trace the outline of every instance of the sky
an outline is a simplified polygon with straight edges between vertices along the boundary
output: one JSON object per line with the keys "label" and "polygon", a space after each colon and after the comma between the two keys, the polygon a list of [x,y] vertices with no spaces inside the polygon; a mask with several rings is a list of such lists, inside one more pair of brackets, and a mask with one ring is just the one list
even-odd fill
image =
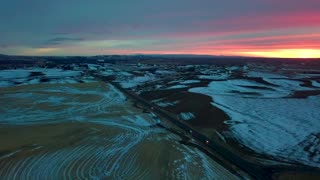
{"label": "sky", "polygon": [[301,58],[320,57],[320,0],[182,0],[50,0],[1,0],[0,13],[0,53],[12,55],[86,55],[84,56],[111,54],[199,54],[231,56],[287,57]]}

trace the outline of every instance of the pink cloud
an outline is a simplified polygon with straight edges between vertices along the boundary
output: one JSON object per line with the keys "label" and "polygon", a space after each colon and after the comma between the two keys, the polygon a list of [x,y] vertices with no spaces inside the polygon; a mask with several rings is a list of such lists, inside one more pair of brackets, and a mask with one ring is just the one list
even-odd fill
{"label": "pink cloud", "polygon": [[286,14],[268,14],[253,16],[244,16],[233,18],[229,18],[215,19],[197,22],[190,23],[190,27],[178,32],[171,32],[155,35],[154,37],[181,38],[200,37],[206,37],[225,36],[247,34],[253,33],[266,32],[274,30],[286,30],[302,28],[307,28],[320,27],[320,11],[318,12],[293,12]]}
{"label": "pink cloud", "polygon": [[222,29],[225,32],[235,32],[239,31],[244,32],[252,31],[250,32],[265,30],[265,31],[269,30],[278,29],[297,28],[306,27],[319,27],[320,17],[320,10],[315,12],[293,12],[285,14],[279,14],[273,13],[261,15],[251,16],[244,16],[233,18],[226,18],[218,20],[214,20],[205,22],[199,22],[198,26],[207,27],[209,30],[211,27],[213,32],[218,31],[216,32],[221,32]]}

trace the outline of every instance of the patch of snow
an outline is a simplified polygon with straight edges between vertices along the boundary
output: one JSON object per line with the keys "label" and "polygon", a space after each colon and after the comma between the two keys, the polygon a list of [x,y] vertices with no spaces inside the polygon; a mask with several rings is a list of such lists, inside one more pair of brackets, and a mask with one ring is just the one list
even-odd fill
{"label": "patch of snow", "polygon": [[150,102],[154,103],[157,103],[162,101],[166,99],[164,98],[158,98],[160,99],[155,99]]}
{"label": "patch of snow", "polygon": [[149,112],[150,116],[154,121],[153,123],[161,123],[161,120],[155,113],[151,112],[150,113]]}
{"label": "patch of snow", "polygon": [[155,89],[159,89],[163,87],[163,85],[157,85],[156,84]]}
{"label": "patch of snow", "polygon": [[250,89],[242,86],[255,86],[263,88],[267,86],[256,83],[252,81],[244,80],[228,80],[226,81],[214,81],[209,84],[208,87],[201,87],[189,89],[190,92],[205,94],[212,95],[236,95],[240,93],[244,93],[239,95],[241,95],[245,94],[245,96],[249,97],[253,96],[257,96],[257,94],[252,95],[251,93],[261,92],[262,90],[263,94],[262,95],[266,97],[272,97],[280,95],[278,94],[272,90],[262,89],[258,91],[258,90],[254,89]]}
{"label": "patch of snow", "polygon": [[199,66],[197,65],[185,65],[185,68],[189,69],[187,68],[193,68]]}
{"label": "patch of snow", "polygon": [[216,130],[215,131],[216,133],[223,142],[226,143],[226,140],[224,136]]}
{"label": "patch of snow", "polygon": [[179,103],[179,101],[169,102],[163,101],[161,102],[156,102],[157,105],[161,107],[175,106],[175,105]]}
{"label": "patch of snow", "polygon": [[297,89],[301,90],[300,89],[302,90],[307,88],[300,86],[302,83],[302,82],[294,80],[286,79],[273,79],[269,78],[267,79],[263,79],[266,81],[270,83],[281,87],[287,89],[294,89],[299,90]]}
{"label": "patch of snow", "polygon": [[180,83],[179,82],[181,81],[179,80],[176,80],[168,82],[168,84]]}
{"label": "patch of snow", "polygon": [[320,89],[320,82],[313,80],[312,82],[312,86],[317,87],[319,87]]}
{"label": "patch of snow", "polygon": [[185,120],[189,120],[195,118],[194,114],[190,112],[183,112],[178,115],[182,118],[181,119]]}
{"label": "patch of snow", "polygon": [[91,70],[99,70],[97,69],[102,66],[95,64],[87,64],[90,71]]}
{"label": "patch of snow", "polygon": [[240,67],[236,66],[229,66],[231,67],[227,67],[226,69],[232,71],[240,69]]}
{"label": "patch of snow", "polygon": [[[96,116],[105,115],[109,113],[119,114],[118,108],[125,104],[126,98],[121,92],[112,85],[101,83],[96,83],[88,89],[78,88],[77,87],[61,85],[37,87],[31,90],[18,92],[13,91],[7,94],[1,94],[0,98],[12,102],[5,106],[1,106],[0,111],[5,113],[0,114],[0,124],[6,124],[22,125],[33,124],[42,124],[55,123],[63,121],[85,121],[92,120],[92,116]],[[54,109],[47,110],[40,107],[43,103],[47,106]],[[134,117],[133,120],[138,122],[141,124],[140,117]],[[91,96],[96,98],[91,99],[87,99],[86,96],[90,97]],[[63,107],[60,109],[54,110],[56,107]],[[24,102],[22,104],[18,102]]]}
{"label": "patch of snow", "polygon": [[81,72],[82,71],[64,70],[55,68],[51,69],[39,68],[34,68],[32,69],[22,69],[8,70],[0,71],[0,87],[3,87],[12,86],[16,83],[20,85],[33,84],[41,83],[39,77],[35,76],[36,77],[30,77],[31,72],[40,72],[44,74],[45,75],[41,75],[41,78],[45,78],[49,80],[48,81],[44,83],[77,83],[78,81],[79,80],[73,78],[80,78]]}
{"label": "patch of snow", "polygon": [[149,126],[151,125],[150,122],[149,122],[143,117],[141,116],[143,115],[135,115],[132,117],[126,117],[127,120],[135,124],[135,125],[144,126]]}
{"label": "patch of snow", "polygon": [[320,77],[320,73],[318,74],[307,74],[301,73],[303,74],[297,74],[296,73],[295,78],[307,78]]}
{"label": "patch of snow", "polygon": [[121,71],[116,73],[118,74],[116,75],[125,76],[132,76],[134,75],[125,71]]}
{"label": "patch of snow", "polygon": [[1,70],[0,73],[0,80],[6,79],[10,79],[25,78],[29,76],[31,71],[26,69],[18,69],[14,70]]}
{"label": "patch of snow", "polygon": [[40,83],[40,79],[36,78],[32,79],[27,83],[30,84],[39,84]]}
{"label": "patch of snow", "polygon": [[91,76],[85,76],[80,79],[80,80],[84,82],[85,83],[96,82],[95,78]]}
{"label": "patch of snow", "polygon": [[143,76],[136,76],[132,78],[128,79],[124,81],[120,81],[120,85],[124,88],[130,88],[135,87],[139,85],[144,84],[146,82],[154,80],[156,78],[152,75],[147,74]]}
{"label": "patch of snow", "polygon": [[71,83],[69,84],[76,83],[80,82],[75,79],[69,78],[65,78],[63,79],[53,79],[47,82],[47,83],[52,84],[62,84],[67,83],[65,84]]}
{"label": "patch of snow", "polygon": [[115,72],[114,71],[109,69],[110,70],[102,71],[99,73],[104,76],[108,76],[115,75]]}
{"label": "patch of snow", "polygon": [[175,85],[167,88],[168,89],[177,89],[186,88],[189,86],[183,85]]}
{"label": "patch of snow", "polygon": [[64,77],[74,77],[79,76],[81,75],[81,71],[66,70],[58,69],[42,69],[40,72],[44,73],[46,77],[50,78],[57,77],[59,78]]}
{"label": "patch of snow", "polygon": [[175,71],[163,70],[156,70],[155,73],[157,74],[161,74],[166,75],[175,74],[176,72]]}
{"label": "patch of snow", "polygon": [[199,80],[187,80],[179,83],[182,84],[191,84],[198,83],[201,81]]}
{"label": "patch of snow", "polygon": [[277,87],[258,83],[254,81],[237,79],[230,79],[232,80],[220,81],[214,81],[209,84],[208,87],[204,87],[193,88],[188,91],[192,92],[214,95],[231,95],[235,96],[248,97],[275,98],[286,97],[290,95],[295,91],[302,90],[312,90],[312,88],[302,87],[300,81],[285,79],[267,79],[265,80],[277,86]]}
{"label": "patch of snow", "polygon": [[286,76],[279,74],[267,72],[251,71],[250,70],[247,74],[248,77],[255,77],[270,78],[287,78]]}
{"label": "patch of snow", "polygon": [[127,100],[126,96],[118,89],[116,88],[111,84],[109,84],[109,87],[112,93],[106,92],[108,93],[104,94],[108,96],[105,96],[111,99],[115,99],[113,100],[119,103],[122,103]]}
{"label": "patch of snow", "polygon": [[213,80],[222,80],[227,79],[231,76],[229,74],[225,73],[219,73],[219,74],[203,75],[198,75],[199,80],[200,79]]}

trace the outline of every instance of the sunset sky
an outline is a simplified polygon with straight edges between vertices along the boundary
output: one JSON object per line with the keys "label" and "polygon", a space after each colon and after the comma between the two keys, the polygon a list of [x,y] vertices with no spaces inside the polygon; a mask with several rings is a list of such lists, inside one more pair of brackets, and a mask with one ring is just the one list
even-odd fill
{"label": "sunset sky", "polygon": [[1,0],[0,13],[0,53],[14,55],[90,55],[113,54],[199,54],[235,56],[291,57],[301,58],[320,57],[320,0],[193,0],[51,0]]}

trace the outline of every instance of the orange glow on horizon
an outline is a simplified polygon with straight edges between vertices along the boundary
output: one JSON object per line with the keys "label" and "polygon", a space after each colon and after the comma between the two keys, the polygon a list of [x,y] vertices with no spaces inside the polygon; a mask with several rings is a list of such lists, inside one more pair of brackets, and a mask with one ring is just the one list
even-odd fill
{"label": "orange glow on horizon", "polygon": [[[265,50],[259,49],[258,50],[254,49],[231,49],[233,48],[222,50],[223,49],[216,51],[211,51],[210,48],[206,49],[199,49],[201,48],[187,51],[184,50],[182,51],[141,51],[136,53],[147,54],[185,54],[202,55],[235,56],[259,57],[272,58],[299,58],[303,59],[310,58],[320,58],[320,49],[269,49]],[[128,55],[131,52],[127,52]]]}
{"label": "orange glow on horizon", "polygon": [[241,52],[242,55],[255,56],[261,57],[276,58],[320,58],[320,49],[274,49],[276,50],[260,51],[255,51]]}
{"label": "orange glow on horizon", "polygon": [[320,49],[273,49],[263,50],[259,49],[258,51],[254,49],[234,49],[230,48],[230,49],[211,51],[210,48],[206,49],[202,49],[201,48],[197,49],[189,50],[165,51],[125,51],[127,50],[121,51],[117,51],[113,53],[120,54],[161,54],[165,55],[172,54],[181,54],[202,55],[233,56],[240,56],[255,57],[276,58],[299,58],[303,59],[310,58],[320,58]]}

